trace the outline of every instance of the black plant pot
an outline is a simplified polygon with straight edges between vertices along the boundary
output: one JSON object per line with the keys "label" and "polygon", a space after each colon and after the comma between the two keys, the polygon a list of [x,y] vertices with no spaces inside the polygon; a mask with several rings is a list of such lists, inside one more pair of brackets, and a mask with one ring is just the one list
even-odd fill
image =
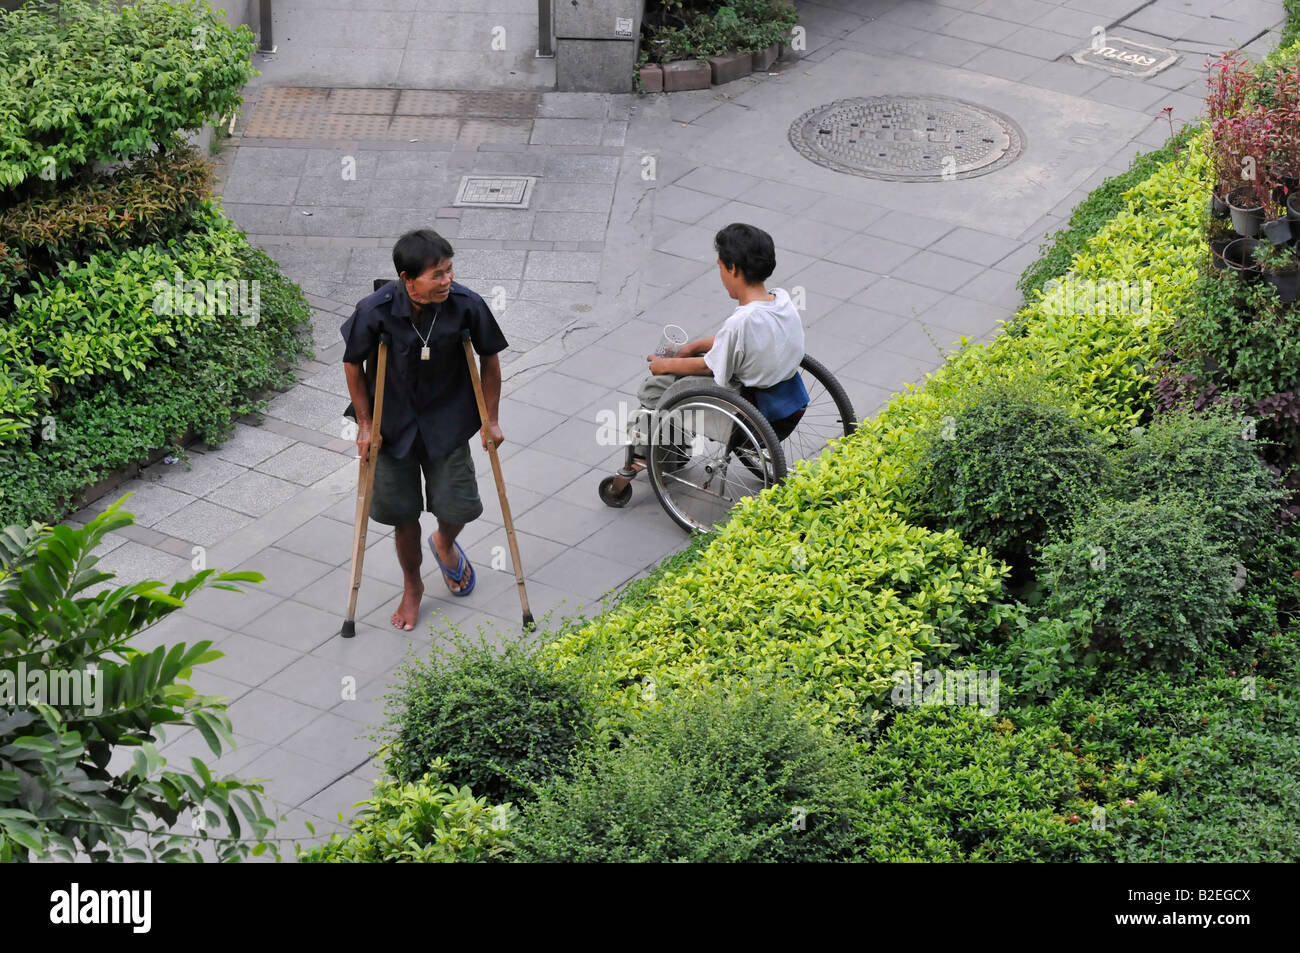
{"label": "black plant pot", "polygon": [[[1287,218],[1294,223],[1300,223],[1300,195],[1300,191],[1293,191],[1288,198],[1287,203]],[[1300,224],[1293,225],[1293,231],[1297,233],[1297,238],[1300,238]]]}
{"label": "black plant pot", "polygon": [[1224,270],[1226,266],[1223,256],[1224,251],[1231,241],[1227,239],[1216,239],[1209,242],[1212,255],[1212,265],[1215,270],[1220,271]]}
{"label": "black plant pot", "polygon": [[1230,214],[1230,210],[1227,204],[1220,198],[1218,194],[1212,193],[1210,198],[1209,209],[1211,215],[1218,217],[1225,217]]}
{"label": "black plant pot", "polygon": [[1274,246],[1280,246],[1289,243],[1293,237],[1293,229],[1292,222],[1288,217],[1275,220],[1267,221],[1261,226],[1262,233]]}
{"label": "black plant pot", "polygon": [[1263,276],[1265,281],[1274,287],[1278,294],[1281,301],[1288,303],[1295,302],[1300,295],[1300,269],[1286,272],[1267,274]]}
{"label": "black plant pot", "polygon": [[1242,277],[1253,277],[1260,274],[1260,266],[1254,261],[1253,253],[1259,242],[1252,238],[1240,238],[1230,242],[1224,249],[1223,258],[1228,270],[1238,273]]}
{"label": "black plant pot", "polygon": [[1247,188],[1238,188],[1228,194],[1227,200],[1234,229],[1240,236],[1247,238],[1257,238],[1265,219],[1263,206],[1240,204],[1255,201]]}

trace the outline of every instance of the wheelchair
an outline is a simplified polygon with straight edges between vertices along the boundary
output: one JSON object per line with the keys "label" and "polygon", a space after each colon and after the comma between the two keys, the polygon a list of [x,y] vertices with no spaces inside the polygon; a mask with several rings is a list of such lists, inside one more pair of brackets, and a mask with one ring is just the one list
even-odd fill
{"label": "wheelchair", "polygon": [[[653,492],[669,516],[686,531],[707,530],[721,522],[739,499],[757,494],[781,481],[797,461],[818,457],[832,439],[850,435],[857,426],[852,405],[842,386],[821,363],[806,354],[799,365],[810,401],[803,409],[781,420],[770,421],[759,411],[749,390],[720,387],[707,377],[682,377],[665,391],[655,411],[647,411],[641,430],[649,449],[646,466]],[[623,468],[599,483],[599,498],[610,507],[624,507],[632,496],[632,481],[640,471],[633,466],[633,445],[628,445]]]}

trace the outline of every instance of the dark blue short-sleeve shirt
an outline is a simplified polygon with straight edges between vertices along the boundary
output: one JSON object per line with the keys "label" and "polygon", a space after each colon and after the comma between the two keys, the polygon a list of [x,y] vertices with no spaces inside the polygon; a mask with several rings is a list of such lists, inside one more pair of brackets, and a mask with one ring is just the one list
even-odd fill
{"label": "dark blue short-sleeve shirt", "polygon": [[[381,450],[398,459],[408,455],[419,433],[431,458],[446,456],[472,437],[481,428],[480,418],[461,339],[461,328],[469,328],[474,351],[486,357],[506,349],[507,341],[482,296],[453,281],[447,301],[423,306],[417,329],[412,320],[413,307],[402,280],[396,279],[362,300],[340,330],[345,343],[344,362],[361,364],[378,345],[380,328],[391,334],[381,426]],[[430,360],[421,360],[422,338],[428,337]],[[354,407],[350,403],[344,414],[355,419]]]}

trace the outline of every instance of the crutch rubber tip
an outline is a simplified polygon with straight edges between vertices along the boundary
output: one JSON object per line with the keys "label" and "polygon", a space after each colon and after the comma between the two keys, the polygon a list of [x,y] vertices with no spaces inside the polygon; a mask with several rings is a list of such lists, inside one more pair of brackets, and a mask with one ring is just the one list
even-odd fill
{"label": "crutch rubber tip", "polygon": [[355,625],[355,621],[351,620],[345,620],[342,625],[340,635],[344,638],[354,638],[356,633]]}
{"label": "crutch rubber tip", "polygon": [[530,611],[523,614],[523,628],[526,630],[531,630],[535,628],[535,623],[534,618]]}

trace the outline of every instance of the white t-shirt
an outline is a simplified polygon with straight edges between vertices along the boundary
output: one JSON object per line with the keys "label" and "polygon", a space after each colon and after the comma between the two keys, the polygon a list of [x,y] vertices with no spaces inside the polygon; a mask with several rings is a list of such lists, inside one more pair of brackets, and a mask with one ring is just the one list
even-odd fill
{"label": "white t-shirt", "polygon": [[785,289],[774,288],[774,301],[758,301],[737,307],[714,337],[713,346],[703,357],[719,386],[731,386],[733,381],[754,388],[771,387],[787,379],[797,371],[804,354],[804,334],[800,317]]}

